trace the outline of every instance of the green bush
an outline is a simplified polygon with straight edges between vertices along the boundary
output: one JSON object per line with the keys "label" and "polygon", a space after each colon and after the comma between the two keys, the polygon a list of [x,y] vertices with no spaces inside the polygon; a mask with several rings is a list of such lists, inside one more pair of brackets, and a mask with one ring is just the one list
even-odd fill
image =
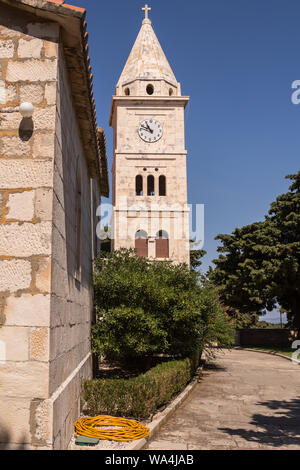
{"label": "green bush", "polygon": [[137,308],[121,306],[102,311],[103,319],[93,326],[93,348],[95,352],[102,354],[107,358],[119,360],[130,360],[138,358],[143,358],[154,353],[160,353],[168,347],[167,334],[161,327],[159,318],[154,316],[149,315],[141,308]]}
{"label": "green bush", "polygon": [[85,402],[88,413],[93,416],[100,415],[108,415],[138,419],[147,418],[152,414],[160,407],[170,402],[173,396],[181,392],[192,377],[198,365],[195,356],[193,360],[188,359],[163,363],[151,369],[146,373],[130,379],[100,379],[88,380],[83,383],[83,390],[82,397]]}
{"label": "green bush", "polygon": [[203,348],[207,350],[216,345],[220,348],[230,348],[234,345],[235,331],[235,323],[234,321],[227,312],[228,308],[223,306],[218,297],[218,292],[213,283],[207,282],[203,287],[201,293],[201,304],[202,320],[204,325],[203,338],[204,343]]}
{"label": "green bush", "polygon": [[94,280],[97,321],[92,330],[92,346],[95,354],[123,361],[144,358],[159,352],[183,358],[191,356],[196,349],[201,349],[206,345],[217,341],[220,346],[229,346],[233,337],[233,328],[226,319],[224,308],[219,304],[217,294],[212,285],[203,281],[197,272],[193,272],[185,264],[177,265],[167,262],[150,262],[146,259],[135,256],[135,251],[122,249],[95,260]]}

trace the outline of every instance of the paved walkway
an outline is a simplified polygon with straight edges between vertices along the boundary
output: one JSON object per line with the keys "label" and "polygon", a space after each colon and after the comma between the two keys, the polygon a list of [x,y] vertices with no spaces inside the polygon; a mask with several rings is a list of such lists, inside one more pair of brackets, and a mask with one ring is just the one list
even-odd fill
{"label": "paved walkway", "polygon": [[296,449],[300,450],[300,366],[279,357],[253,352],[233,350],[220,354],[215,362],[215,366],[206,371],[200,382],[190,396],[161,429],[153,441],[149,443],[147,448],[153,450],[207,450],[274,449],[289,450]]}

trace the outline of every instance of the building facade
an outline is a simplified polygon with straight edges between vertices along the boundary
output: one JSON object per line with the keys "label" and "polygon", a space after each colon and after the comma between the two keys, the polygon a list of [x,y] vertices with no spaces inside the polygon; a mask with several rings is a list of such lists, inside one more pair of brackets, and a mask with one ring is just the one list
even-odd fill
{"label": "building facade", "polygon": [[113,183],[113,248],[135,248],[140,256],[158,260],[167,260],[189,264],[189,210],[187,204],[187,173],[186,164],[187,152],[185,146],[184,110],[190,98],[181,95],[181,86],[177,81],[156,36],[148,15],[149,7],[144,8],[146,14],[140,31],[118,82],[112,103],[110,123],[114,131],[114,159],[112,171]]}
{"label": "building facade", "polygon": [[[66,449],[74,431],[74,421],[79,417],[81,380],[92,376],[92,364],[90,346],[90,334],[93,311],[92,284],[92,262],[97,249],[95,214],[101,195],[108,196],[108,180],[104,132],[97,128],[87,41],[85,10],[65,4],[63,0],[0,0],[0,266],[0,448],[53,449]],[[20,105],[26,102],[34,106],[33,117],[21,117]]]}

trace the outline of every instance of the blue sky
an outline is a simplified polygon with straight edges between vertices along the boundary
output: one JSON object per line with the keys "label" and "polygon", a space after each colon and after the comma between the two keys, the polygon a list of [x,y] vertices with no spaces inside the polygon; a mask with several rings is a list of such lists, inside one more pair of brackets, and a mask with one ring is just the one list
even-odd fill
{"label": "blue sky", "polygon": [[[294,80],[300,80],[300,56],[299,52],[300,36],[300,0],[183,0],[148,0],[152,10],[149,15],[155,31],[184,94],[190,96],[191,100],[186,111],[186,145],[188,152],[188,173],[189,203],[205,203],[205,248],[208,253],[202,266],[205,271],[216,256],[217,243],[214,239],[218,233],[231,233],[235,227],[262,220],[269,208],[269,204],[280,194],[287,191],[289,182],[284,179],[285,175],[299,171],[300,133],[300,107],[291,103],[291,85]],[[112,130],[108,125],[111,100],[117,82],[141,26],[143,1],[132,0],[128,1],[72,0],[73,4],[87,8],[87,15],[91,61],[93,68],[98,122],[106,131],[110,168],[112,161]]]}

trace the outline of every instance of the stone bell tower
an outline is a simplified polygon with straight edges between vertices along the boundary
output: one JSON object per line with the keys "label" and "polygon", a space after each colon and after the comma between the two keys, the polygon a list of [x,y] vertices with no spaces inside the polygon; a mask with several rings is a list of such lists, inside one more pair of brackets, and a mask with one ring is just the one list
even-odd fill
{"label": "stone bell tower", "polygon": [[148,15],[149,8],[147,4],[143,9],[145,16],[142,26],[116,87],[116,92],[112,102],[110,124],[114,130],[113,193],[113,225],[114,249],[124,248],[136,248],[138,255],[153,259],[168,259],[177,263],[182,262],[189,264],[189,210],[187,204],[187,180],[185,139],[184,130],[184,110],[190,98],[181,95],[181,87],[177,81],[157,38]]}

